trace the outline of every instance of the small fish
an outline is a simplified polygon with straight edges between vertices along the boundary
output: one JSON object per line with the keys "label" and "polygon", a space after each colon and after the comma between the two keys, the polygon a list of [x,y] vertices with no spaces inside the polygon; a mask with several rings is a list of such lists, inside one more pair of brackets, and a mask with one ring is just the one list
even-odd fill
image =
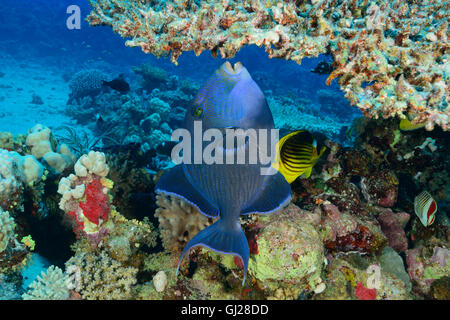
{"label": "small fish", "polygon": [[103,81],[103,85],[106,86],[107,86],[121,93],[126,93],[130,91],[130,87],[128,83],[124,80],[122,76],[119,76],[119,77],[111,81]]}
{"label": "small fish", "polygon": [[[249,258],[249,244],[239,222],[239,216],[253,213],[264,214],[271,213],[285,206],[290,202],[292,195],[290,186],[280,172],[274,171],[274,175],[261,175],[262,165],[246,163],[242,164],[190,164],[182,163],[165,172],[158,181],[155,189],[156,193],[163,193],[183,199],[197,207],[202,214],[211,217],[220,217],[216,222],[198,233],[186,244],[179,261],[177,271],[185,254],[193,247],[203,246],[221,253],[234,254],[242,259],[244,270],[244,285]],[[183,125],[192,135],[194,128],[194,121],[201,121],[203,130],[231,128],[254,129],[274,129],[273,117],[263,93],[244,66],[238,62],[233,66],[227,61],[207,81],[197,94],[193,102],[192,112],[187,112]],[[236,155],[238,146],[233,149],[226,149],[228,154]],[[244,149],[248,153],[248,143]]]}
{"label": "small fish", "polygon": [[311,69],[311,72],[321,74],[330,74],[333,70],[331,63],[324,61],[322,61],[318,63],[318,65],[313,69]]}
{"label": "small fish", "polygon": [[434,223],[435,218],[435,214],[437,210],[437,206],[436,202],[432,197],[427,191],[423,191],[423,192],[416,196],[414,200],[414,209],[416,214],[419,218],[421,222],[425,227],[429,226]]}
{"label": "small fish", "polygon": [[423,123],[413,124],[410,120],[406,118],[407,119],[401,119],[399,125],[400,130],[405,131],[410,131],[422,128],[425,126],[425,123]]}
{"label": "small fish", "polygon": [[285,136],[278,141],[276,148],[277,152],[275,160],[272,167],[280,172],[285,178],[288,183],[292,183],[298,177],[303,174],[307,179],[311,174],[312,168],[327,148],[323,146],[318,155],[317,148],[317,143],[313,136],[308,131],[302,130],[297,130]]}

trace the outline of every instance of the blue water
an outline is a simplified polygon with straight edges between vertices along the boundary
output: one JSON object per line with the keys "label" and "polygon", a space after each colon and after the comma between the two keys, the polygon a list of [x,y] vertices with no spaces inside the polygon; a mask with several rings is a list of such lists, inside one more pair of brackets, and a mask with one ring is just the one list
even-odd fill
{"label": "blue water", "polygon": [[[45,73],[45,65],[54,66],[65,73],[74,73],[85,68],[97,68],[115,74],[123,74],[131,78],[135,76],[130,67],[148,63],[165,69],[171,74],[175,74],[183,78],[189,78],[203,83],[224,61],[220,58],[213,58],[209,52],[204,52],[198,58],[191,52],[181,54],[178,66],[173,65],[168,58],[157,58],[149,54],[145,54],[138,48],[129,48],[124,45],[125,40],[113,32],[110,27],[90,27],[84,19],[90,11],[88,0],[71,1],[67,0],[2,0],[0,7],[0,52],[9,55],[26,63],[31,60],[39,59]],[[325,85],[327,76],[310,72],[320,61],[332,59],[326,56],[315,58],[304,58],[301,66],[294,62],[277,59],[269,59],[262,48],[252,46],[243,48],[230,62],[241,61],[263,90],[271,90],[275,93],[288,94],[309,99],[312,103],[311,108],[319,110],[320,106],[317,96],[317,90],[329,90],[336,99],[336,113],[342,112],[345,120],[360,115],[358,108],[351,108],[335,80],[330,87]],[[67,7],[72,4],[80,6],[82,18],[81,30],[69,30],[66,26],[66,20],[69,16],[66,12]],[[321,115],[327,115],[323,111]]]}

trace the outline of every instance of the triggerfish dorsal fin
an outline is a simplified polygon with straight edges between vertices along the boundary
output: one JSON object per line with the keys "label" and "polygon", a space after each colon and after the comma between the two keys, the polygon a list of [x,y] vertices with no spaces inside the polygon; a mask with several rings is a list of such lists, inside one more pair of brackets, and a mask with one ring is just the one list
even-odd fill
{"label": "triggerfish dorsal fin", "polygon": [[244,278],[242,284],[243,286],[246,279],[249,256],[249,248],[247,239],[243,231],[238,222],[237,222],[235,226],[231,228],[225,223],[223,219],[220,219],[213,224],[199,232],[187,243],[182,252],[178,263],[176,275],[178,272],[184,255],[192,248],[198,246],[204,246],[219,253],[232,254],[239,256],[242,261],[244,269]]}
{"label": "triggerfish dorsal fin", "polygon": [[401,119],[399,125],[400,130],[405,131],[410,131],[422,128],[425,126],[425,123],[420,123],[414,124],[408,119]]}
{"label": "triggerfish dorsal fin", "polygon": [[416,196],[414,200],[414,209],[416,214],[419,218],[421,222],[425,227],[430,226],[434,222],[437,209],[437,205],[435,200],[432,197],[427,191],[423,191],[423,192]]}
{"label": "triggerfish dorsal fin", "polygon": [[319,154],[317,152],[317,143],[312,134],[304,130],[297,130],[285,136],[278,141],[276,148],[277,152],[275,160],[272,167],[279,171],[284,176],[288,183],[292,183],[296,178],[303,174],[304,174],[307,179],[311,174],[312,168],[327,148],[322,147]]}

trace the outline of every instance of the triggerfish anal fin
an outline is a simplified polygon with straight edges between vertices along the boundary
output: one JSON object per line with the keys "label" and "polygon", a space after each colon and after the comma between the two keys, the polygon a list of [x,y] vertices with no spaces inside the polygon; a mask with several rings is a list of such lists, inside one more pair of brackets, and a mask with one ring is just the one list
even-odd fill
{"label": "triggerfish anal fin", "polygon": [[196,234],[186,245],[181,254],[177,268],[177,275],[184,255],[192,248],[198,246],[204,246],[217,252],[238,255],[242,261],[244,269],[244,278],[242,284],[243,286],[246,279],[249,256],[249,248],[247,239],[238,222],[231,228],[223,219],[219,219],[218,221]]}
{"label": "triggerfish anal fin", "polygon": [[273,212],[283,207],[289,203],[291,199],[292,195],[291,187],[284,177],[278,172],[268,178],[269,180],[265,189],[261,193],[257,195],[256,199],[241,211],[242,215],[253,213],[265,214]]}
{"label": "triggerfish anal fin", "polygon": [[307,179],[311,174],[312,168],[327,148],[322,147],[319,154],[317,152],[317,143],[312,134],[305,130],[297,130],[285,136],[278,141],[276,148],[277,152],[275,160],[272,167],[279,171],[285,178],[288,183],[292,183],[296,178],[303,174],[304,174]]}
{"label": "triggerfish anal fin", "polygon": [[200,192],[196,190],[188,180],[185,175],[182,165],[178,165],[164,173],[158,181],[155,187],[155,193],[164,193],[181,198],[198,208],[201,213],[209,217],[217,217],[219,214],[219,210],[208,201]]}

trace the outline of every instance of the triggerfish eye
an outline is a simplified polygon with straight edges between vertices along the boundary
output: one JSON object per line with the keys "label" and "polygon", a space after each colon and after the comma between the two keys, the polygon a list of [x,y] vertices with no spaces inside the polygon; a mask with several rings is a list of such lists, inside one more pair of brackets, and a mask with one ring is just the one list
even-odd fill
{"label": "triggerfish eye", "polygon": [[432,197],[427,191],[424,191],[414,198],[414,209],[416,214],[419,218],[421,222],[425,227],[430,226],[434,222],[435,218],[435,214],[437,210],[437,206],[436,202]]}
{"label": "triggerfish eye", "polygon": [[202,108],[199,106],[194,106],[193,110],[192,111],[192,115],[197,118],[201,118],[203,114],[203,108]]}

